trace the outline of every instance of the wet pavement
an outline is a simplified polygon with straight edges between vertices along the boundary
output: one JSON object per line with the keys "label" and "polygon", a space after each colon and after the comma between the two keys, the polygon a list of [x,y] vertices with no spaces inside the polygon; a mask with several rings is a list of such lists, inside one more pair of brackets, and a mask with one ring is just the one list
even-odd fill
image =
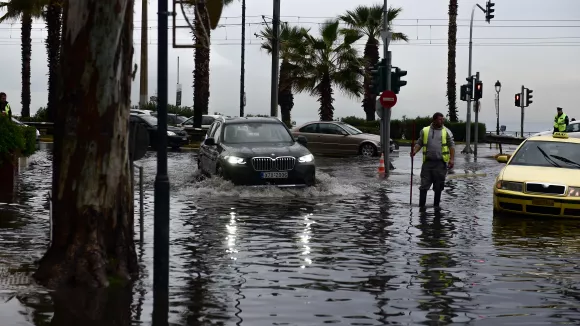
{"label": "wet pavement", "polygon": [[[578,258],[580,227],[576,221],[557,220],[493,219],[491,199],[493,181],[501,166],[488,157],[498,152],[481,146],[478,162],[458,156],[455,172],[474,171],[488,176],[448,180],[443,199],[443,210],[437,214],[431,207],[423,214],[417,208],[420,160],[415,158],[414,205],[409,206],[410,167],[409,148],[402,147],[392,158],[396,169],[387,181],[377,179],[378,160],[357,158],[317,158],[319,186],[298,190],[260,189],[236,187],[216,179],[198,181],[192,152],[168,154],[171,183],[171,226],[170,321],[172,325],[386,325],[431,325],[472,323],[501,325],[506,324],[537,325],[580,323]],[[0,319],[3,325],[48,325],[54,309],[47,291],[31,286],[26,276],[48,245],[49,223],[46,193],[50,188],[51,156],[43,150],[30,158],[28,168],[22,173],[15,205],[0,204]],[[144,167],[144,239],[137,246],[143,277],[133,286],[132,301],[126,305],[127,325],[150,324],[152,308],[153,234],[153,184],[156,162],[154,152],[138,163]],[[136,192],[136,215],[139,196]]]}

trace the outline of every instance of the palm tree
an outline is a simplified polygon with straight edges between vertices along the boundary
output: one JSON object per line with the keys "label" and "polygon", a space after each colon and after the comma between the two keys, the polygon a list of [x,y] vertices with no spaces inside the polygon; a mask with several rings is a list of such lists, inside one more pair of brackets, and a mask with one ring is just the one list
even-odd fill
{"label": "palm tree", "polygon": [[[348,28],[362,34],[367,37],[367,40],[364,51],[365,66],[364,91],[363,108],[366,114],[366,121],[375,121],[375,97],[380,94],[372,94],[370,83],[370,70],[379,60],[380,33],[383,27],[383,5],[377,4],[370,6],[366,6],[362,5],[357,7],[352,11],[348,11],[343,15],[339,16],[339,20],[347,24]],[[396,8],[390,7],[387,14],[389,29],[392,21],[396,19],[402,11],[402,8]],[[393,41],[408,41],[407,35],[400,33],[393,33],[392,38]]]}
{"label": "palm tree", "polygon": [[[210,54],[209,39],[211,36],[211,32],[206,0],[197,0],[194,5],[196,14],[194,22],[194,27],[195,31],[194,35],[195,43],[193,88],[194,88],[194,116],[193,127],[201,128],[202,115],[208,113],[210,91]],[[233,0],[223,0],[224,7],[233,3]]]}
{"label": "palm tree", "polygon": [[21,20],[21,46],[22,68],[22,78],[21,101],[22,106],[21,117],[30,117],[30,112],[31,92],[30,88],[31,68],[31,35],[33,19],[42,17],[42,2],[37,0],[12,0],[0,3],[0,11],[5,11],[6,13],[0,17],[0,23],[8,21],[14,21]]}
{"label": "palm tree", "polygon": [[53,122],[58,98],[58,80],[60,53],[61,30],[62,26],[62,1],[56,0],[42,0],[43,2],[47,2],[44,13],[47,30],[46,46],[48,61],[48,96],[47,111],[49,121]]}
{"label": "palm tree", "polygon": [[339,88],[346,96],[357,97],[362,96],[363,88],[361,80],[363,76],[364,59],[359,57],[357,50],[353,47],[354,43],[362,38],[362,34],[352,30],[341,30],[337,19],[326,20],[320,27],[320,37],[306,35],[305,40],[304,53],[299,53],[300,61],[296,63],[302,69],[296,82],[298,91],[309,91],[311,95],[319,97],[320,106],[319,113],[321,121],[332,121],[334,112],[333,101],[333,88]]}
{"label": "palm tree", "polygon": [[[294,103],[294,99],[293,90],[296,90],[296,77],[300,72],[300,68],[296,64],[296,55],[305,51],[300,48],[305,46],[305,38],[309,30],[302,27],[292,26],[284,22],[281,26],[279,38],[280,46],[280,60],[281,58],[278,91],[278,104],[280,104],[282,121],[291,127],[291,113]],[[265,41],[261,45],[261,49],[266,50],[270,55],[273,49],[272,42],[274,38],[272,27],[268,26],[257,35]]]}
{"label": "palm tree", "polygon": [[448,39],[448,66],[447,87],[448,109],[448,114],[450,122],[458,122],[458,112],[456,104],[456,55],[457,33],[458,0],[449,0],[449,16]]}

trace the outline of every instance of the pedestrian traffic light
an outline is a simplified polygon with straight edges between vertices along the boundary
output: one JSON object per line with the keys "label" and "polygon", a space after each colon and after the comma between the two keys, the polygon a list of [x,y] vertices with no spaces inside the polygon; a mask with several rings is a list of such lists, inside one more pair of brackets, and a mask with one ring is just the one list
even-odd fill
{"label": "pedestrian traffic light", "polygon": [[468,87],[468,86],[469,85],[465,84],[460,87],[460,100],[463,101],[467,101]]}
{"label": "pedestrian traffic light", "polygon": [[396,95],[400,92],[401,87],[407,85],[407,81],[401,80],[401,78],[407,75],[407,71],[401,70],[401,69],[397,67],[393,67],[394,69],[391,74],[391,89]]}
{"label": "pedestrian traffic light", "polygon": [[533,90],[526,88],[526,105],[524,106],[528,107],[533,101],[531,100],[533,97],[534,96],[530,94],[533,93]]}
{"label": "pedestrian traffic light", "polygon": [[494,18],[494,15],[492,13],[496,10],[492,8],[495,6],[495,3],[491,2],[491,0],[488,0],[486,4],[486,20],[489,24],[490,22],[490,20]]}
{"label": "pedestrian traffic light", "polygon": [[471,101],[474,97],[474,92],[473,94],[474,87],[474,83],[473,85],[474,80],[474,76],[471,76],[466,78],[467,82],[466,87],[467,96],[468,94]]}
{"label": "pedestrian traffic light", "polygon": [[482,81],[477,81],[475,87],[474,96],[474,100],[477,100],[482,99],[482,89],[483,85]]}
{"label": "pedestrian traffic light", "polygon": [[521,94],[517,93],[515,95],[515,106],[517,107],[521,107]]}
{"label": "pedestrian traffic light", "polygon": [[376,64],[375,64],[371,70],[371,83],[370,81],[371,88],[371,92],[376,96],[380,95],[386,88],[386,61],[387,60],[383,59]]}

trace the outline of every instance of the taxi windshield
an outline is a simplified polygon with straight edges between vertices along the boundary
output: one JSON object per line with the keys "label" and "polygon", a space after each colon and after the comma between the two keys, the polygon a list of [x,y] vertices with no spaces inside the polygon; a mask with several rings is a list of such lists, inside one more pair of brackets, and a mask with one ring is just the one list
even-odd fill
{"label": "taxi windshield", "polygon": [[522,146],[515,154],[510,163],[510,165],[523,165],[530,166],[551,167],[573,169],[580,169],[580,144],[571,142],[534,141],[526,141]]}

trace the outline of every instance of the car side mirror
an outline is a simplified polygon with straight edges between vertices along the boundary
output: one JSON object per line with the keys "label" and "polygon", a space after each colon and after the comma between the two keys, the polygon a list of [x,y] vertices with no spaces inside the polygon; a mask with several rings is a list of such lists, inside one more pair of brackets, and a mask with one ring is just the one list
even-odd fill
{"label": "car side mirror", "polygon": [[300,135],[296,137],[296,142],[297,142],[302,145],[305,146],[307,146],[308,141],[306,137],[301,135]]}
{"label": "car side mirror", "polygon": [[214,146],[216,145],[215,140],[216,139],[209,137],[211,138],[206,138],[204,142],[205,145],[210,146]]}
{"label": "car side mirror", "polygon": [[500,155],[496,157],[496,161],[499,163],[507,163],[509,159],[510,158],[506,155]]}

